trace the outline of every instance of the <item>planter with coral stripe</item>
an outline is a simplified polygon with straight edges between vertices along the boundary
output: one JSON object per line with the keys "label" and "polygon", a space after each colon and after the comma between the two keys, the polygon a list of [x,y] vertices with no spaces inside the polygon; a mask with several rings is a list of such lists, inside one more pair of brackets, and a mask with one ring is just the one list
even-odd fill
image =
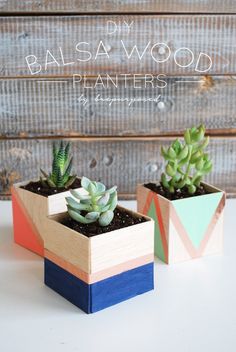
{"label": "planter with coral stripe", "polygon": [[155,255],[168,264],[179,262],[212,254],[221,253],[223,245],[223,224],[225,201],[225,193],[214,187],[204,183],[205,187],[210,193],[204,195],[171,201],[147,188],[143,185],[138,185],[137,190],[138,211],[153,218],[155,222]]}
{"label": "planter with coral stripe", "polygon": [[[60,223],[67,214],[61,214],[49,217],[47,228],[44,235],[45,257],[45,284],[71,302],[87,313],[93,313],[153,289],[154,285],[153,280],[154,242],[154,222],[151,218],[147,217],[145,222],[90,237],[81,234]],[[140,216],[140,214],[125,210],[133,216]]]}
{"label": "planter with coral stripe", "polygon": [[65,198],[71,193],[68,191],[59,193],[46,197],[29,191],[20,187],[29,183],[29,181],[25,182],[14,184],[11,190],[12,192],[13,223],[14,235],[14,241],[23,247],[30,250],[39,255],[43,256],[44,249],[43,242],[45,230],[47,226],[47,216],[58,213],[65,212],[67,208]]}

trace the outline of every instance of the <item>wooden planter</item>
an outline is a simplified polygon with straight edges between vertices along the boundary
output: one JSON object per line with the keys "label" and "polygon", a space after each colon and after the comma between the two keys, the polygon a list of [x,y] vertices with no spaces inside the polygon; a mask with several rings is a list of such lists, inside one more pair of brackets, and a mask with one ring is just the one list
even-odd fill
{"label": "wooden planter", "polygon": [[225,193],[218,189],[207,184],[203,185],[212,193],[204,195],[174,201],[170,201],[164,197],[150,190],[143,185],[138,185],[137,190],[138,211],[153,218],[155,222],[155,255],[168,264],[187,260],[203,256],[222,252],[223,238],[223,224],[225,201]]}
{"label": "wooden planter", "polygon": [[48,221],[47,216],[53,215],[59,213],[66,212],[66,204],[65,197],[69,195],[69,191],[64,192],[46,197],[21,188],[23,186],[29,183],[29,181],[15,184],[11,189],[12,195],[13,218],[14,240],[15,242],[23,247],[28,249],[39,255],[43,256],[44,250],[43,242],[45,230],[46,230]]}
{"label": "wooden planter", "polygon": [[[148,221],[128,227],[99,235],[89,238],[63,225],[59,221],[67,214],[65,213],[50,217],[44,237],[45,255],[45,284],[87,313],[92,313],[100,310],[148,291],[154,289],[153,278],[154,242],[154,223],[152,219],[147,218]],[[126,209],[130,214],[137,214],[130,211]]]}

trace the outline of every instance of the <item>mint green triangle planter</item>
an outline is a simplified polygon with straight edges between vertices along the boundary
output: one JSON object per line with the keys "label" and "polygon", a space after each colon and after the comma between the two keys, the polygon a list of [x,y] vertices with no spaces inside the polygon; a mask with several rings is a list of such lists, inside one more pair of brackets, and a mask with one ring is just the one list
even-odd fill
{"label": "mint green triangle planter", "polygon": [[225,192],[207,184],[203,184],[211,193],[204,195],[187,198],[174,201],[171,201],[149,190],[142,185],[138,186],[137,196],[138,204],[138,211],[153,218],[155,222],[155,255],[163,261],[169,264],[188,260],[212,254],[222,253],[223,245],[223,224],[225,201]]}
{"label": "mint green triangle planter", "polygon": [[217,206],[219,202],[222,197],[222,192],[217,193],[213,193],[208,195],[194,197],[180,200],[172,201],[172,203],[182,223],[185,228],[192,243],[196,248],[198,248],[206,232],[208,226],[215,212]]}

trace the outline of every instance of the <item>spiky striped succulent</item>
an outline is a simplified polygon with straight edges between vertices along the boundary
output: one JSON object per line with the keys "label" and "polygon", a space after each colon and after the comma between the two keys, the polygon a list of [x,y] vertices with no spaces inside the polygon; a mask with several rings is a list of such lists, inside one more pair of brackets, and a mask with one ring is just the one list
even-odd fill
{"label": "spiky striped succulent", "polygon": [[194,194],[202,181],[203,176],[209,173],[212,169],[212,162],[209,158],[207,153],[205,153],[205,149],[208,145],[209,141],[209,137],[205,137],[205,127],[202,124],[198,127],[193,127],[185,131],[184,138],[184,143],[176,139],[168,149],[162,147],[161,152],[162,155],[167,162],[165,169],[165,173],[162,174],[161,178],[161,182],[164,188],[166,188],[169,192],[173,193],[177,190],[187,187],[189,194]]}
{"label": "spiky striped succulent", "polygon": [[85,177],[83,177],[81,181],[82,189],[76,190],[71,190],[70,192],[73,197],[66,197],[68,212],[71,218],[80,223],[84,224],[88,224],[93,223],[97,221],[100,226],[106,226],[110,224],[113,219],[114,215],[114,211],[117,205],[117,187],[115,186],[107,190],[106,189],[105,185],[99,182],[92,181]]}
{"label": "spiky striped succulent", "polygon": [[67,188],[71,186],[76,179],[76,175],[70,175],[72,167],[73,159],[70,155],[70,143],[64,144],[62,141],[59,146],[53,143],[53,155],[52,170],[49,175],[41,169],[42,176],[44,176],[40,178],[42,185],[47,185],[52,188]]}

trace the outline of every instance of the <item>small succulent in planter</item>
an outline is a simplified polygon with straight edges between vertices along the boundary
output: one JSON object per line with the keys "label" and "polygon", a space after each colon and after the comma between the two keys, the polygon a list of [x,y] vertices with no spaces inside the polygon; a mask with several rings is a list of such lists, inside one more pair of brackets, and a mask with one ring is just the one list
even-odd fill
{"label": "small succulent in planter", "polygon": [[70,175],[72,167],[73,161],[73,157],[70,157],[70,143],[64,144],[62,141],[59,147],[53,144],[53,155],[52,170],[49,175],[41,169],[42,176],[40,179],[42,185],[47,185],[52,188],[68,188],[72,185],[76,178],[76,175]]}
{"label": "small succulent in planter", "polygon": [[164,172],[161,177],[161,183],[163,187],[171,193],[175,193],[176,190],[180,190],[184,188],[187,188],[189,194],[193,195],[200,186],[203,176],[209,173],[212,169],[212,162],[209,158],[205,150],[209,142],[209,137],[205,137],[205,127],[201,125],[198,127],[193,127],[185,131],[183,143],[177,139],[172,144],[168,149],[162,147],[161,152],[162,155],[167,162]]}
{"label": "small succulent in planter", "polygon": [[115,186],[107,190],[106,189],[105,185],[99,182],[92,181],[85,177],[83,177],[81,181],[82,189],[78,190],[70,190],[72,197],[66,197],[68,212],[71,218],[80,223],[85,224],[89,224],[98,221],[100,226],[108,226],[113,219],[114,215],[114,211],[117,205],[117,187]]}

